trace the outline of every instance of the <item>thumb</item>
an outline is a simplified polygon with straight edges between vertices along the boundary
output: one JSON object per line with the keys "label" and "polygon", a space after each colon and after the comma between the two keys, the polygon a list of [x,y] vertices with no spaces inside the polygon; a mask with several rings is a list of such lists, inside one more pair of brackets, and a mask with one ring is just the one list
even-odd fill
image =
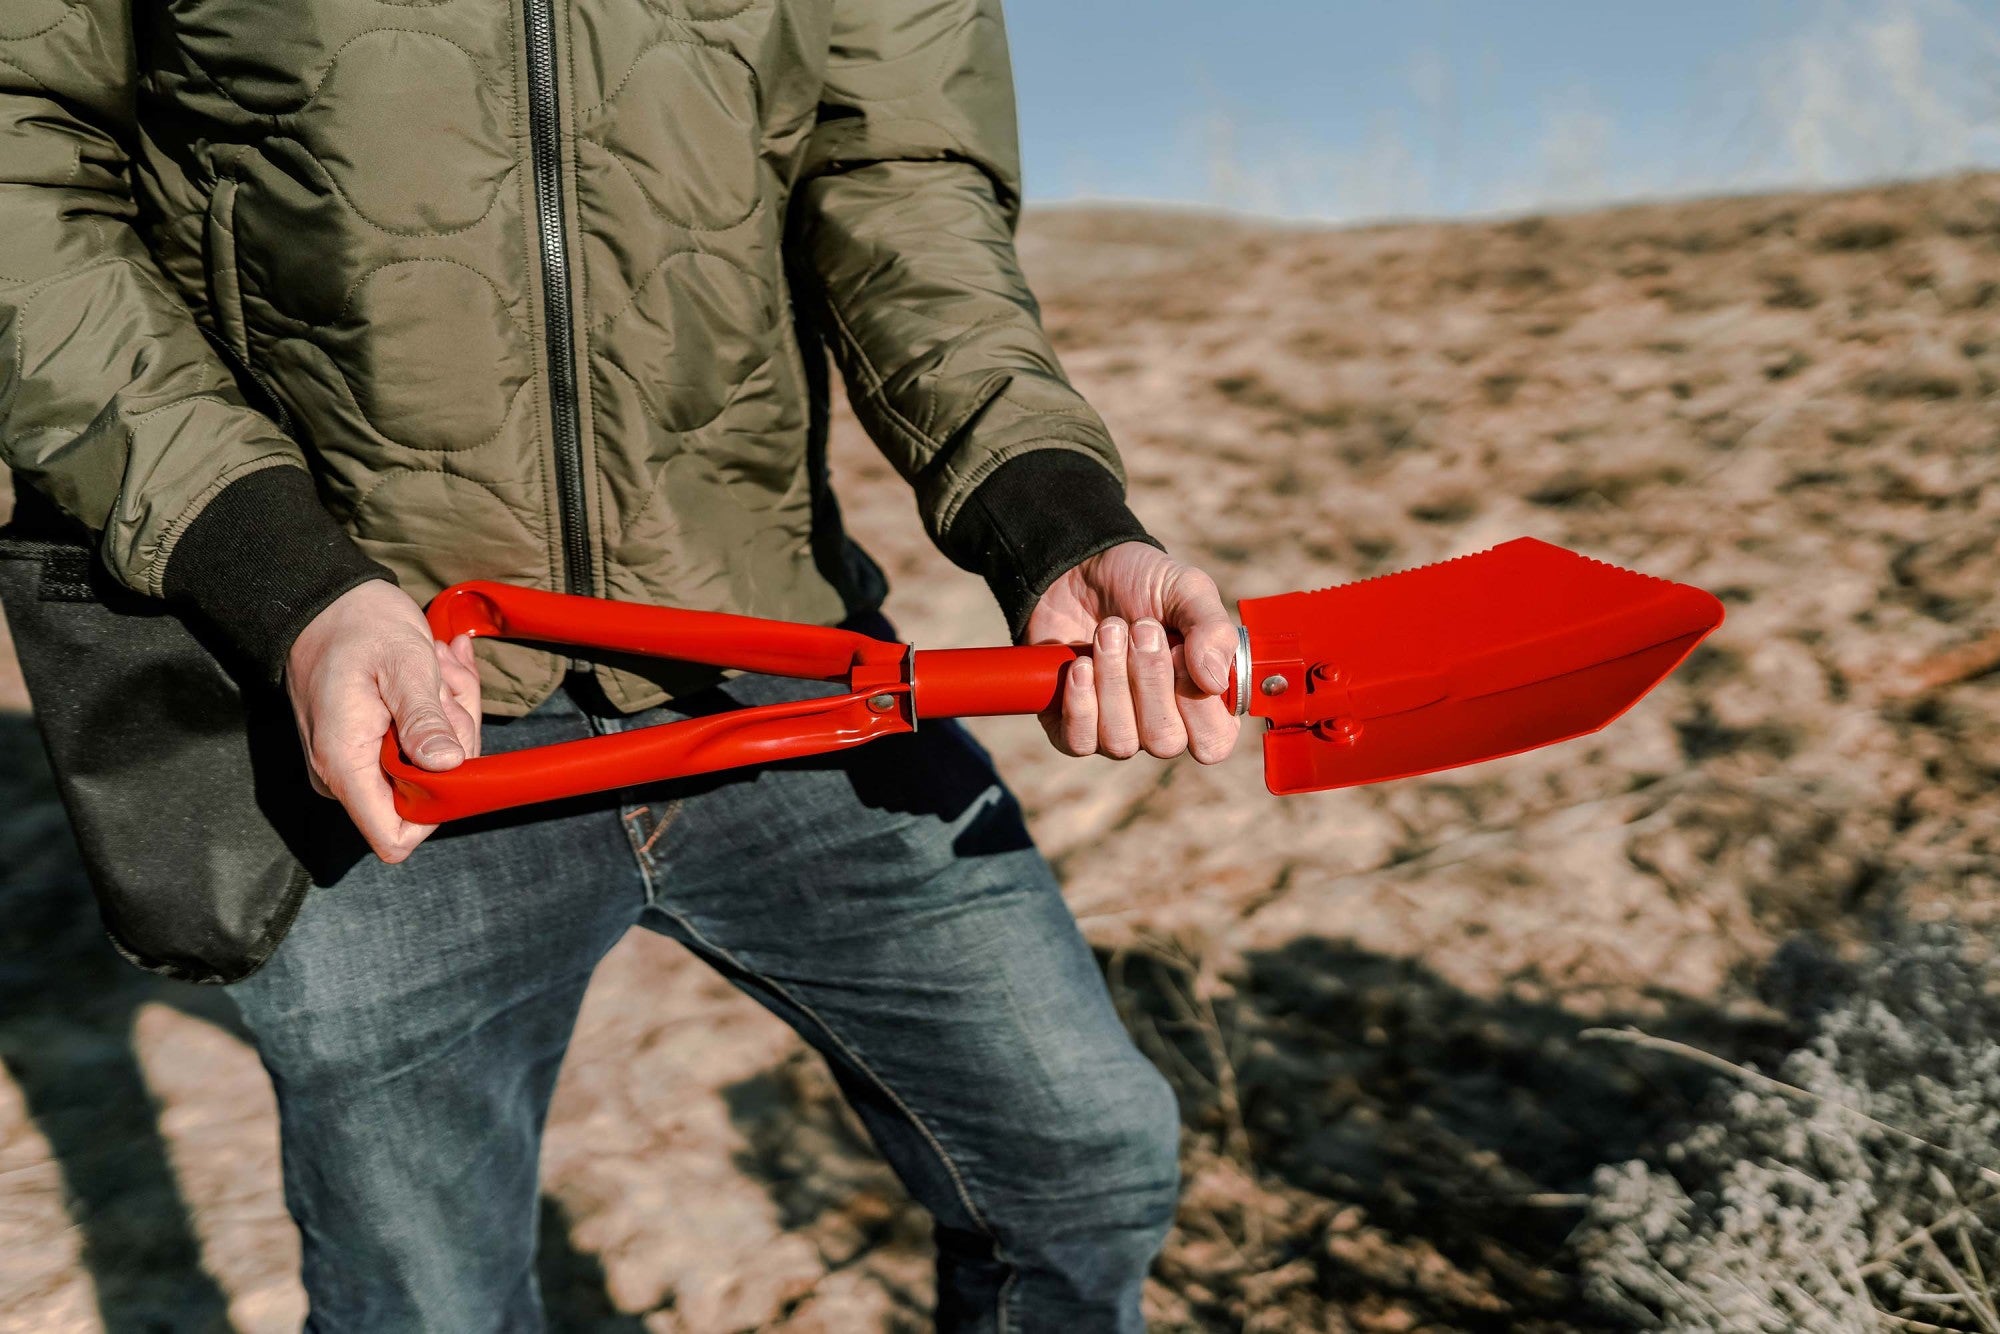
{"label": "thumb", "polygon": [[1226,692],[1238,645],[1237,630],[1212,579],[1201,571],[1185,567],[1169,587],[1163,603],[1163,620],[1183,636],[1183,657],[1191,681],[1210,696]]}
{"label": "thumb", "polygon": [[434,771],[453,769],[463,762],[466,754],[440,702],[441,679],[434,652],[427,647],[422,653],[397,653],[377,683],[383,700],[391,712],[401,750],[421,767]]}

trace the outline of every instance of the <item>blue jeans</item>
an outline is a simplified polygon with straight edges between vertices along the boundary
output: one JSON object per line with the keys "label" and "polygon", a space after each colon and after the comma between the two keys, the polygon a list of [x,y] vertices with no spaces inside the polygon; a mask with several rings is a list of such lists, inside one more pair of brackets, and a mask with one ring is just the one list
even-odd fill
{"label": "blue jeans", "polygon": [[[1176,1206],[1178,1118],[1170,1089],[1127,1039],[1087,946],[985,753],[958,726],[944,723],[835,757],[677,782],[441,831],[400,867],[362,859],[332,885],[312,891],[289,937],[262,971],[232,989],[277,1089],[287,1205],[302,1231],[311,1331],[511,1331],[543,1328],[533,1271],[539,1139],[552,1089],[593,967],[633,924],[674,937],[788,1023],[822,1054],[887,1160],[936,1221],[939,1328],[945,1331],[1140,1331],[1140,1288]],[[487,723],[490,753],[685,717],[670,707],[620,719],[562,692],[527,719]],[[745,676],[682,706],[693,712],[827,692],[824,685]]]}

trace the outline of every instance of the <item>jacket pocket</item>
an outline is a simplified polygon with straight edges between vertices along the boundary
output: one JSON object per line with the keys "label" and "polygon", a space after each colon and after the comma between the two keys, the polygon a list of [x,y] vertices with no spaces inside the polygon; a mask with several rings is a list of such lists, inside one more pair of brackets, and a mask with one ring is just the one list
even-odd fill
{"label": "jacket pocket", "polygon": [[203,330],[208,342],[228,365],[249,405],[268,416],[288,438],[298,439],[294,419],[266,376],[256,368],[250,349],[235,231],[235,206],[239,184],[226,175],[219,180],[205,215],[204,258],[207,291],[213,326]]}
{"label": "jacket pocket", "polygon": [[238,184],[232,176],[222,175],[211,194],[205,217],[204,252],[208,295],[218,337],[244,368],[249,365],[250,353],[237,258],[235,207]]}

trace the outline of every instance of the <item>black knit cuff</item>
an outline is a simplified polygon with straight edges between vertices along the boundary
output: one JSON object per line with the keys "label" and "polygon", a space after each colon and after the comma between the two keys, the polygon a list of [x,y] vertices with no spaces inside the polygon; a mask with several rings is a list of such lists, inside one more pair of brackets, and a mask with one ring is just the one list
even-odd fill
{"label": "black knit cuff", "polygon": [[280,465],[264,468],[237,479],[214,496],[179,537],[164,573],[163,588],[168,598],[187,607],[275,683],[282,675],[291,644],[311,620],[340,595],[371,579],[395,580],[391,571],[368,558],[324,509],[310,475],[301,468]]}
{"label": "black knit cuff", "polygon": [[1008,460],[979,485],[960,508],[941,544],[952,561],[985,577],[1000,605],[1012,637],[1019,638],[1033,609],[1050,584],[1080,562],[1119,543],[1138,541],[1159,546],[1127,507],[1119,478],[1095,459],[1071,450],[1046,447]]}

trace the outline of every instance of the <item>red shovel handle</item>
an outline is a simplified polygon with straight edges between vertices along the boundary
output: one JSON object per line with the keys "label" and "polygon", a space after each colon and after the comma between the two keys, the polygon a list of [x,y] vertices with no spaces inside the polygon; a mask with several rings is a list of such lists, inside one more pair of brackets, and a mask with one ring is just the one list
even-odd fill
{"label": "red shovel handle", "polygon": [[426,613],[435,638],[446,641],[463,634],[676,658],[685,662],[807,679],[847,680],[848,694],[788,702],[464,762],[446,773],[426,771],[404,757],[393,730],[384,740],[383,762],[403,818],[427,824],[641,783],[840,749],[915,727],[915,715],[909,704],[908,647],[849,631],[712,612],[634,604],[554,593],[483,581],[453,586],[435,597]]}
{"label": "red shovel handle", "polygon": [[528,804],[579,796],[679,776],[688,776],[844,749],[913,728],[900,707],[876,708],[879,691],[779,703],[467,761],[442,774],[421,769],[404,760],[393,733],[384,740],[383,765],[391,781],[399,814],[414,823],[434,824]]}
{"label": "red shovel handle", "polygon": [[763,706],[474,760],[440,774],[419,768],[403,755],[393,732],[385,738],[382,762],[404,819],[429,824],[664,779],[826,753],[916,728],[918,719],[1039,713],[1058,699],[1067,666],[1089,648],[1056,645],[915,652],[907,646],[844,630],[720,613],[641,605],[478,582],[448,588],[432,601],[427,615],[435,637],[447,641],[462,633],[632,653],[787,677],[846,682],[846,694]]}
{"label": "red shovel handle", "polygon": [[529,589],[488,581],[474,581],[447,588],[432,600],[426,613],[436,639],[448,642],[461,633],[665,657],[691,663],[806,679],[842,680],[861,664],[896,669],[908,647],[846,630],[723,613],[640,604]]}
{"label": "red shovel handle", "polygon": [[921,650],[914,654],[915,701],[919,717],[931,719],[1032,714],[1039,714],[1059,700],[1069,664],[1090,653],[1089,646],[1051,644],[1013,647]]}

